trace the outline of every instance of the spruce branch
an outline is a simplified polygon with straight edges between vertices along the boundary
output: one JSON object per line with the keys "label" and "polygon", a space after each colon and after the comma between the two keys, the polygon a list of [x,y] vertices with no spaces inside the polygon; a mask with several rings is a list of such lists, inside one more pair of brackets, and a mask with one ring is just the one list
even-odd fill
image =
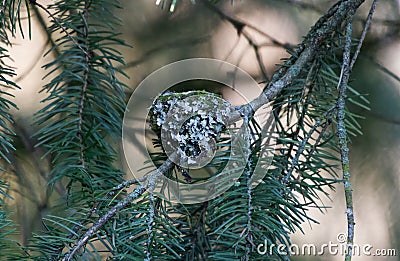
{"label": "spruce branch", "polygon": [[366,18],[364,26],[355,52],[352,58],[350,65],[350,73],[352,70],[354,65],[357,60],[367,33],[372,21],[372,18],[376,8],[377,2],[377,0],[374,0],[369,11],[367,18]]}
{"label": "spruce branch", "polygon": [[[252,219],[253,205],[252,199],[253,195],[251,180],[251,174],[250,170],[248,170],[244,173],[246,174],[247,184],[247,223],[245,231],[246,235],[246,239],[247,243],[246,246],[245,259],[246,261],[250,260],[250,253],[254,251],[255,247],[255,245],[253,241],[252,231],[253,221]],[[249,159],[249,164],[250,166],[251,162]]]}
{"label": "spruce branch", "polygon": [[76,253],[76,252],[80,250],[101,227],[110,219],[115,216],[118,211],[119,210],[125,207],[129,204],[135,199],[142,195],[146,190],[146,186],[138,185],[134,191],[130,193],[120,202],[112,208],[104,215],[93,224],[77,242],[69,251],[69,252],[64,255],[63,261],[68,261],[72,259]]}
{"label": "spruce branch", "polygon": [[84,171],[88,171],[87,170],[85,162],[85,157],[84,153],[85,147],[83,139],[83,122],[85,103],[87,94],[87,90],[89,82],[89,79],[91,56],[88,55],[88,48],[89,44],[88,33],[89,30],[87,21],[88,17],[88,13],[87,9],[90,4],[90,1],[85,1],[85,6],[82,17],[83,22],[82,35],[84,41],[85,51],[79,44],[78,46],[85,54],[85,63],[83,75],[83,81],[78,110],[78,121],[77,134],[79,142],[80,156],[80,162],[82,167]]}
{"label": "spruce branch", "polygon": [[[49,94],[44,101],[50,102],[38,113],[37,124],[44,126],[34,134],[39,137],[37,147],[42,145],[48,148],[46,156],[54,152],[54,166],[50,172],[55,176],[50,183],[57,181],[66,176],[72,179],[68,186],[77,181],[91,189],[98,186],[115,186],[121,182],[119,177],[123,174],[117,170],[112,165],[116,155],[111,143],[105,139],[106,135],[120,134],[122,113],[125,106],[123,89],[124,84],[116,78],[116,74],[122,73],[116,66],[123,63],[123,59],[111,45],[124,45],[123,41],[118,39],[115,33],[110,28],[117,23],[114,17],[100,13],[103,8],[110,5],[103,1],[94,3],[90,1],[72,1],[64,2],[60,1],[55,3],[51,8],[56,10],[52,18],[51,34],[58,34],[61,25],[67,33],[73,31],[75,35],[62,33],[56,42],[62,54],[55,57],[53,61],[45,65],[45,69],[50,69],[48,75],[54,75],[51,81],[41,89]],[[101,18],[105,20],[102,24],[91,22]],[[67,171],[68,167],[77,171]],[[112,183],[117,180],[116,184]]]}
{"label": "spruce branch", "polygon": [[351,18],[354,13],[350,12],[349,15],[346,27],[346,36],[343,58],[340,80],[338,84],[339,91],[339,95],[337,104],[338,108],[337,113],[337,129],[339,141],[339,146],[341,157],[342,168],[344,185],[346,202],[346,212],[348,228],[347,235],[347,249],[345,259],[346,261],[350,261],[352,256],[352,251],[354,236],[354,224],[355,226],[352,195],[352,186],[350,180],[350,173],[349,169],[350,165],[348,155],[349,150],[347,145],[348,139],[345,123],[345,104],[347,84],[349,79],[350,66],[351,44],[352,25]]}
{"label": "spruce branch", "polygon": [[155,209],[155,198],[152,192],[149,192],[150,196],[149,194],[149,215],[147,218],[147,231],[146,250],[146,261],[150,261],[153,259],[152,254],[151,247],[152,249],[152,239],[154,235],[154,229]]}
{"label": "spruce branch", "polygon": [[[9,193],[10,191],[10,185],[7,179],[7,174],[14,158],[13,152],[15,149],[13,140],[16,134],[12,125],[14,121],[11,113],[11,109],[18,109],[11,99],[15,97],[9,90],[19,88],[14,79],[16,73],[13,67],[7,64],[12,59],[8,50],[12,45],[9,37],[9,33],[14,33],[15,25],[10,17],[14,10],[9,9],[11,2],[4,0],[0,2],[0,88],[1,86],[0,95],[0,169],[1,173],[0,180],[0,259],[19,259],[19,252],[17,248],[17,243],[11,238],[14,238],[14,232],[16,228],[10,218],[10,212],[7,205],[7,200],[12,198]],[[18,18],[21,12],[17,12]]]}
{"label": "spruce branch", "polygon": [[[296,131],[292,134],[293,140],[297,140],[304,122],[309,105],[313,87],[312,84],[308,84],[311,82],[311,78],[315,69],[316,65],[315,60],[309,70],[305,83],[304,89],[309,88],[309,91],[306,98],[305,105],[303,109],[299,118],[299,123],[297,126]],[[288,183],[293,171],[297,166],[300,156],[303,152],[308,141],[312,134],[320,125],[320,121],[317,121],[316,123],[310,131],[308,135],[303,139],[296,153],[296,154],[292,160],[291,166],[287,172],[284,179],[284,183],[286,184]],[[291,157],[293,150],[295,147],[294,141],[290,146],[286,155],[287,161]],[[282,175],[284,171],[282,168]]]}
{"label": "spruce branch", "polygon": [[[42,125],[34,135],[38,137],[37,146],[44,146],[47,150],[45,156],[52,155],[52,165],[49,175],[49,186],[67,181],[68,218],[64,218],[61,213],[44,221],[51,225],[44,224],[47,230],[44,235],[37,235],[31,249],[40,249],[40,253],[34,250],[35,255],[43,254],[58,259],[65,248],[78,237],[86,232],[86,226],[92,224],[97,218],[94,214],[107,212],[110,208],[101,204],[102,200],[108,196],[103,193],[121,183],[123,173],[114,167],[116,156],[113,141],[107,138],[120,136],[122,115],[125,105],[124,84],[117,79],[117,74],[125,74],[115,66],[124,63],[122,56],[113,46],[121,46],[125,45],[114,30],[114,26],[120,22],[110,11],[119,7],[118,3],[103,0],[95,1],[72,0],[74,1],[57,1],[50,6],[48,11],[52,24],[49,28],[50,36],[57,36],[56,43],[60,53],[54,60],[45,65],[45,69],[50,69],[48,75],[55,76],[41,89],[49,95],[43,100],[48,103],[38,112],[37,125]],[[34,1],[34,5],[41,9],[46,8]],[[49,234],[54,236],[50,240]]]}
{"label": "spruce branch", "polygon": [[[94,205],[89,211],[86,216],[85,219],[81,220],[80,223],[71,228],[71,233],[65,238],[69,239],[73,239],[75,235],[79,233],[82,229],[82,227],[83,227],[90,223],[91,217],[96,213],[97,209],[97,205]],[[61,245],[57,250],[56,252],[58,255],[61,254],[64,248],[64,245]]]}
{"label": "spruce branch", "polygon": [[[284,89],[292,85],[294,80],[302,73],[302,68],[308,68],[313,60],[320,52],[321,47],[325,42],[344,22],[348,21],[348,14],[354,14],[364,0],[342,0],[337,3],[328,13],[319,20],[307,36],[301,45],[297,48],[296,53],[287,61],[286,66],[273,75],[271,80],[264,89],[260,96],[246,105],[235,108],[235,112],[231,114],[229,122],[237,121],[238,119],[245,118],[251,119],[254,115],[255,111],[265,104],[273,100]],[[157,180],[173,166],[171,161],[167,160],[158,169],[147,176],[146,185],[139,185],[120,202],[102,216],[87,230],[85,234],[78,239],[74,245],[65,256],[62,260],[71,260],[76,253],[97,233],[102,226],[120,210],[126,207],[143,194],[147,190],[151,193]],[[350,47],[348,42],[346,42],[345,60],[343,64],[342,72],[339,85],[340,93],[338,103],[339,133],[339,138],[342,140],[340,145],[343,159],[347,159],[347,163],[343,160],[348,165],[347,152],[347,138],[344,126],[344,107],[346,87],[350,70],[350,59],[347,53]],[[313,131],[323,123],[317,122],[309,134],[310,137]],[[252,205],[251,197],[251,189],[248,203],[250,210]],[[128,184],[123,183],[119,188],[124,187]],[[248,213],[251,217],[251,211]]]}
{"label": "spruce branch", "polygon": [[323,114],[322,119],[318,119],[315,123],[307,133],[300,143],[295,155],[292,160],[291,165],[285,176],[284,181],[286,185],[289,181],[291,176],[294,170],[297,166],[299,162],[299,160],[301,156],[306,149],[306,146],[309,140],[319,127],[324,126],[323,131],[320,133],[307,157],[307,159],[309,159],[317,146],[319,143],[325,131],[327,126],[331,123],[332,118],[332,114],[337,111],[336,108],[336,104],[330,108]]}
{"label": "spruce branch", "polygon": [[[306,148],[306,146],[309,140],[315,131],[322,125],[322,121],[320,120],[318,120],[305,136],[300,143],[295,155],[292,160],[291,165],[289,169],[286,174],[283,182],[286,184],[289,182],[290,178],[291,177],[294,170],[297,166],[299,162],[300,156],[302,155]],[[290,155],[290,153],[287,154]]]}
{"label": "spruce branch", "polygon": [[367,31],[372,19],[372,16],[375,10],[377,1],[375,0],[372,4],[358,45],[355,54],[351,60],[352,30],[352,19],[355,12],[349,12],[346,23],[345,42],[343,56],[343,60],[338,88],[339,92],[337,104],[337,133],[339,140],[339,146],[341,157],[342,168],[344,187],[346,205],[347,227],[347,250],[345,256],[345,261],[351,261],[354,241],[354,229],[355,223],[353,201],[350,167],[349,156],[348,139],[345,122],[345,106],[347,85],[349,80],[349,76],[359,53]]}
{"label": "spruce branch", "polygon": [[85,233],[68,252],[64,255],[63,261],[67,261],[71,260],[78,251],[96,234],[98,230],[120,210],[128,206],[134,200],[138,198],[147,190],[151,195],[159,178],[163,175],[174,166],[173,161],[168,158],[159,168],[152,172],[148,174],[146,184],[144,185],[139,185],[121,201],[114,206],[105,214],[96,221]]}
{"label": "spruce branch", "polygon": [[[252,151],[249,149],[245,152],[245,156],[247,159],[247,164],[245,172],[246,178],[247,210],[246,216],[247,220],[246,226],[242,232],[242,234],[245,234],[246,242],[246,247],[245,251],[244,260],[249,261],[250,259],[250,253],[254,251],[255,245],[253,241],[252,230],[253,222],[252,218],[253,206],[252,198],[253,196],[252,185],[252,181],[251,176],[253,172],[252,167],[253,169],[251,155]],[[251,143],[251,138],[250,131],[251,133],[249,117],[245,116],[243,124],[245,125],[245,140],[246,148],[249,148]]]}
{"label": "spruce branch", "polygon": [[364,1],[365,0],[343,0],[334,5],[328,13],[317,21],[316,25],[312,28],[301,45],[298,47],[297,56],[292,56],[287,62],[290,66],[282,73],[279,72],[275,74],[270,83],[264,89],[263,94],[249,103],[248,105],[252,108],[257,109],[275,98],[281,90],[292,84],[292,83],[302,71],[303,68],[307,68],[307,64],[315,58],[324,42],[345,20],[348,12],[355,12]]}

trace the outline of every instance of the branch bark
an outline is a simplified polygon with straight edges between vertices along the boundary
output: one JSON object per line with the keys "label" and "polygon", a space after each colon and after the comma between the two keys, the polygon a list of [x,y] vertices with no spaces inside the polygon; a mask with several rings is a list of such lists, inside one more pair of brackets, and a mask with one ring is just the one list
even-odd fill
{"label": "branch bark", "polygon": [[355,13],[354,11],[348,13],[346,24],[345,43],[343,55],[343,60],[340,77],[338,85],[339,93],[337,104],[337,132],[339,140],[339,146],[341,157],[342,168],[346,206],[347,226],[347,250],[345,256],[345,261],[351,261],[353,255],[354,233],[355,220],[354,213],[352,189],[350,169],[348,141],[347,133],[345,123],[345,108],[346,92],[350,74],[359,54],[374,12],[376,7],[376,0],[374,0],[370,10],[358,44],[355,53],[351,59],[352,31],[352,20]]}
{"label": "branch bark", "polygon": [[352,34],[352,24],[351,20],[354,12],[348,14],[348,19],[346,27],[345,44],[343,56],[343,60],[340,78],[338,85],[339,93],[337,104],[337,133],[339,140],[339,146],[341,158],[346,204],[346,211],[348,228],[347,243],[347,249],[345,257],[345,261],[350,261],[352,256],[352,252],[354,236],[354,224],[355,226],[352,195],[352,186],[350,180],[350,173],[349,158],[348,156],[349,150],[347,145],[348,141],[347,133],[345,123],[345,104],[347,85],[349,80],[351,47],[352,42],[351,38]]}

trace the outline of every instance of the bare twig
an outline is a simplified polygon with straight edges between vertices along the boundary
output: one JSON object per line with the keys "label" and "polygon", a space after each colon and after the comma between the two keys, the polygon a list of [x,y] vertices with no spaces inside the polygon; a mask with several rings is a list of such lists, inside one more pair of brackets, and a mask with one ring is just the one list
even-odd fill
{"label": "bare twig", "polygon": [[260,48],[260,46],[254,42],[254,41],[250,35],[245,31],[242,31],[242,35],[246,38],[250,46],[252,46],[253,49],[258,63],[263,77],[263,81],[267,82],[268,80],[269,82],[268,74],[266,69],[261,55],[259,50]]}
{"label": "bare twig", "polygon": [[354,224],[355,226],[352,195],[352,187],[350,179],[351,177],[349,169],[349,159],[348,155],[349,151],[347,144],[348,142],[348,138],[345,123],[345,105],[347,85],[349,79],[351,58],[352,30],[352,23],[351,19],[355,12],[348,12],[348,20],[346,26],[345,43],[343,55],[343,60],[340,78],[338,84],[339,94],[337,102],[337,131],[339,142],[339,147],[341,158],[343,176],[346,204],[347,226],[348,224],[347,233],[347,250],[345,256],[345,261],[350,261],[352,257],[352,252],[354,236]]}
{"label": "bare twig", "polygon": [[[263,79],[265,82],[269,81],[268,74],[263,61],[262,56],[260,53],[260,48],[268,46],[277,46],[282,48],[289,49],[293,46],[287,43],[283,43],[266,33],[260,29],[252,25],[237,18],[235,18],[225,13],[207,1],[202,2],[211,10],[218,14],[221,19],[227,21],[232,24],[232,26],[236,29],[239,36],[244,36],[248,43],[253,49],[261,72]],[[256,32],[267,38],[271,43],[267,45],[265,43],[261,44],[257,44],[255,40],[246,30],[247,28]]]}
{"label": "bare twig", "polygon": [[252,30],[267,38],[276,46],[283,47],[281,48],[286,48],[291,45],[289,43],[285,43],[281,42],[257,27],[247,22],[245,22],[238,18],[229,15],[225,13],[224,12],[208,2],[209,1],[203,1],[204,4],[211,10],[217,13],[221,18],[221,19],[225,20],[229,22],[234,26],[240,36],[241,32],[242,33],[243,29],[247,27],[247,28]]}
{"label": "bare twig", "polygon": [[291,5],[296,6],[302,9],[306,9],[311,10],[318,13],[323,13],[324,11],[324,10],[316,5],[305,2],[307,1],[291,0],[282,0],[285,2]]}
{"label": "bare twig", "polygon": [[375,11],[377,3],[377,0],[374,0],[372,4],[366,20],[365,23],[359,42],[357,46],[356,51],[353,56],[350,65],[350,72],[351,72],[356,61],[360,52],[361,48],[366,36],[368,29],[370,26],[372,19],[373,14]]}
{"label": "bare twig", "polygon": [[348,140],[345,122],[345,105],[346,93],[349,76],[357,58],[364,40],[374,12],[376,7],[376,0],[374,0],[370,10],[355,53],[351,60],[352,28],[352,19],[355,12],[349,12],[347,19],[344,50],[343,55],[343,60],[340,79],[338,84],[339,94],[337,104],[338,110],[337,115],[337,119],[339,146],[341,157],[344,187],[344,191],[346,204],[347,228],[347,250],[345,256],[345,261],[351,261],[354,241],[354,229],[355,223],[353,201],[352,189],[349,158],[349,150],[347,144]]}

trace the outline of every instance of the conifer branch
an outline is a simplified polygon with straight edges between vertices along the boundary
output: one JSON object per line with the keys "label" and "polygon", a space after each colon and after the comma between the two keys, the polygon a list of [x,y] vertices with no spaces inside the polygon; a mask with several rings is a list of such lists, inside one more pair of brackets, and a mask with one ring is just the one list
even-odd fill
{"label": "conifer branch", "polygon": [[352,29],[352,19],[355,12],[349,12],[347,20],[345,36],[345,43],[343,55],[343,61],[339,83],[338,82],[339,95],[337,103],[338,108],[337,111],[337,118],[339,145],[342,167],[346,206],[347,226],[347,250],[345,256],[345,261],[351,261],[353,255],[352,253],[354,241],[354,229],[355,223],[353,201],[350,167],[349,156],[348,140],[345,122],[345,105],[347,85],[349,80],[349,76],[357,58],[366,35],[366,33],[371,22],[373,14],[375,10],[377,1],[374,0],[371,7],[355,53],[351,60]]}
{"label": "conifer branch", "polygon": [[[296,131],[292,134],[293,140],[297,140],[299,136],[301,129],[304,124],[305,115],[308,109],[313,86],[309,83],[311,82],[311,78],[315,69],[316,65],[315,61],[314,61],[308,73],[307,77],[305,81],[305,86],[302,88],[306,89],[309,88],[305,103],[305,106],[302,111],[298,121],[299,123],[297,126]],[[284,184],[288,183],[294,169],[297,165],[301,154],[302,154],[309,139],[314,131],[319,127],[320,121],[317,122],[310,131],[310,132],[302,141],[295,155],[292,160],[291,166],[287,172],[284,179]],[[287,161],[291,157],[293,150],[295,147],[295,143],[291,143],[286,155]],[[282,168],[282,175],[284,171]]]}
{"label": "conifer branch", "polygon": [[84,40],[85,50],[79,45],[78,46],[85,54],[85,63],[83,75],[83,81],[81,94],[79,103],[78,112],[78,121],[77,134],[79,142],[80,156],[80,162],[82,167],[86,172],[85,156],[84,154],[85,146],[83,142],[83,131],[82,127],[83,123],[83,118],[85,103],[89,81],[89,75],[90,65],[89,65],[91,57],[88,55],[89,49],[88,51],[89,43],[88,34],[89,30],[87,21],[88,15],[88,5],[89,5],[88,1],[85,1],[85,6],[82,17],[83,21],[82,36]]}
{"label": "conifer branch", "polygon": [[[300,157],[306,149],[306,146],[308,142],[317,129],[322,126],[326,127],[330,124],[332,116],[333,113],[337,111],[335,106],[333,106],[323,114],[322,119],[317,120],[300,143],[295,155],[293,159],[290,167],[284,179],[284,183],[288,183],[292,174],[294,170],[297,166],[299,162]],[[309,153],[309,158],[312,154],[316,147],[319,143],[323,134],[323,132],[321,132],[321,133],[316,140],[314,145],[312,149]]]}
{"label": "conifer branch", "polygon": [[[338,27],[345,21],[347,12],[355,12],[364,1],[365,0],[343,0],[334,5],[330,11],[326,15],[319,19],[314,27],[310,31],[303,42],[298,48],[297,52],[297,56],[292,56],[287,63],[290,65],[282,74],[279,72],[275,74],[271,82],[266,87],[260,96],[249,103],[248,106],[256,110],[276,97],[280,91],[288,86],[290,86],[300,73],[302,68],[306,68],[308,63],[314,59],[319,52],[321,46],[324,42],[335,30]],[[335,12],[331,13],[333,9]]]}
{"label": "conifer branch", "polygon": [[127,180],[114,187],[108,194],[110,195],[114,195],[117,193],[115,192],[125,188],[129,188],[132,185],[136,185],[140,182],[144,182],[145,180],[144,176],[143,178],[139,179],[135,179]]}
{"label": "conifer branch", "polygon": [[351,178],[350,171],[349,154],[349,149],[347,145],[348,139],[345,122],[345,105],[347,85],[349,79],[350,67],[352,36],[352,18],[355,12],[349,12],[346,25],[345,42],[343,57],[343,61],[339,83],[338,82],[339,95],[337,103],[338,108],[337,111],[337,133],[339,140],[339,146],[341,157],[342,169],[346,202],[347,230],[347,249],[345,257],[345,261],[350,261],[352,257],[352,252],[354,236],[354,227],[355,223],[352,196],[352,187],[350,179]]}
{"label": "conifer branch", "polygon": [[[253,241],[252,233],[252,229],[253,223],[252,225],[253,219],[252,221],[253,204],[252,199],[253,195],[252,188],[251,172],[252,171],[248,170],[244,173],[246,174],[247,184],[247,224],[245,229],[246,231],[246,246],[245,259],[246,261],[250,260],[250,253],[254,251],[255,245]],[[251,164],[250,159],[248,165],[249,167]]]}
{"label": "conifer branch", "polygon": [[[252,233],[252,221],[253,204],[252,199],[253,195],[252,186],[252,181],[251,176],[253,172],[252,169],[253,167],[252,162],[250,157],[252,152],[248,149],[245,153],[245,157],[247,158],[247,164],[245,172],[246,177],[247,211],[246,215],[247,220],[247,224],[242,233],[245,233],[246,245],[244,260],[249,261],[250,259],[250,253],[254,251],[255,245],[253,242]],[[245,116],[243,124],[245,125],[245,140],[246,148],[249,148],[251,143],[250,134],[251,130],[249,126],[250,126],[249,117]]]}
{"label": "conifer branch", "polygon": [[139,185],[121,201],[114,206],[105,214],[96,221],[76,243],[66,254],[62,260],[67,261],[71,260],[78,251],[96,234],[98,230],[120,210],[123,209],[133,202],[132,201],[138,198],[147,190],[151,195],[156,184],[161,176],[163,175],[174,166],[173,161],[168,158],[159,168],[153,171],[147,176],[147,180],[145,185]]}
{"label": "conifer branch", "polygon": [[150,202],[149,203],[149,213],[147,219],[147,231],[146,250],[146,257],[145,261],[150,261],[153,259],[152,256],[152,250],[151,252],[152,245],[151,247],[152,242],[152,238],[154,235],[154,229],[153,227],[155,219],[155,199],[153,193],[148,193],[150,194],[149,197]]}
{"label": "conifer branch", "polygon": [[[287,63],[287,67],[282,69],[273,75],[271,82],[265,88],[260,96],[246,105],[236,108],[237,109],[230,117],[229,122],[235,121],[243,117],[250,119],[253,117],[255,111],[265,104],[276,98],[281,91],[291,85],[296,78],[301,74],[303,68],[309,65],[312,60],[319,54],[321,47],[337,28],[341,26],[348,18],[348,14],[354,14],[364,0],[342,0],[335,5],[327,14],[319,20],[296,51],[298,52]],[[151,193],[157,180],[168,170],[173,167],[173,162],[167,159],[160,168],[148,175],[145,185],[138,185],[134,191],[130,193],[121,201],[100,218],[89,228],[85,234],[78,239],[76,243],[68,252],[63,259],[64,261],[71,260],[76,253],[91,239],[104,224],[120,210],[129,205],[133,200],[138,198],[147,190]],[[338,116],[340,124],[338,122],[338,134],[341,141],[342,162],[343,162],[346,178],[349,178],[348,165],[348,160],[347,135],[344,126],[344,107],[346,87],[350,70],[350,62],[349,51],[350,45],[346,41],[346,48],[341,76],[339,85],[340,93],[338,100]],[[350,221],[351,218],[349,210],[348,216]],[[348,181],[345,186],[351,185]],[[316,128],[322,123],[317,123]],[[351,192],[351,186],[349,191]]]}
{"label": "conifer branch", "polygon": [[13,67],[8,65],[8,61],[12,60],[8,50],[12,44],[9,38],[9,32],[13,33],[14,25],[9,23],[9,18],[10,10],[8,10],[9,1],[1,1],[0,4],[0,89],[0,169],[1,173],[0,182],[0,259],[18,259],[19,255],[16,242],[11,238],[14,238],[14,232],[16,228],[10,218],[11,211],[7,205],[7,200],[12,198],[10,195],[10,185],[7,179],[8,166],[12,166],[12,159],[16,156],[11,153],[15,150],[13,138],[16,134],[12,127],[14,121],[10,109],[18,109],[16,105],[9,99],[15,97],[8,88],[13,89],[20,88],[12,79],[17,75]]}
{"label": "conifer branch", "polygon": [[125,208],[129,204],[135,199],[141,196],[146,190],[146,186],[138,185],[134,191],[130,193],[120,202],[112,208],[104,215],[93,224],[87,231],[77,242],[64,257],[62,260],[67,261],[71,260],[78,251],[89,241],[91,237],[95,235],[99,229],[121,209]]}

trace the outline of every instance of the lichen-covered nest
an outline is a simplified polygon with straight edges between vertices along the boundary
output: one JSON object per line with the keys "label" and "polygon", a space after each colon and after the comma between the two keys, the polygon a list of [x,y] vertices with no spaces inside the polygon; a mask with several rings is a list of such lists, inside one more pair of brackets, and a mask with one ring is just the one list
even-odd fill
{"label": "lichen-covered nest", "polygon": [[160,95],[154,102],[151,107],[149,112],[151,129],[156,133],[158,137],[169,144],[177,144],[177,153],[184,157],[189,157],[189,162],[195,158],[211,152],[216,149],[210,147],[210,144],[215,144],[226,129],[226,120],[233,110],[229,102],[222,99],[219,95],[203,91],[190,91],[181,93],[167,92]]}

